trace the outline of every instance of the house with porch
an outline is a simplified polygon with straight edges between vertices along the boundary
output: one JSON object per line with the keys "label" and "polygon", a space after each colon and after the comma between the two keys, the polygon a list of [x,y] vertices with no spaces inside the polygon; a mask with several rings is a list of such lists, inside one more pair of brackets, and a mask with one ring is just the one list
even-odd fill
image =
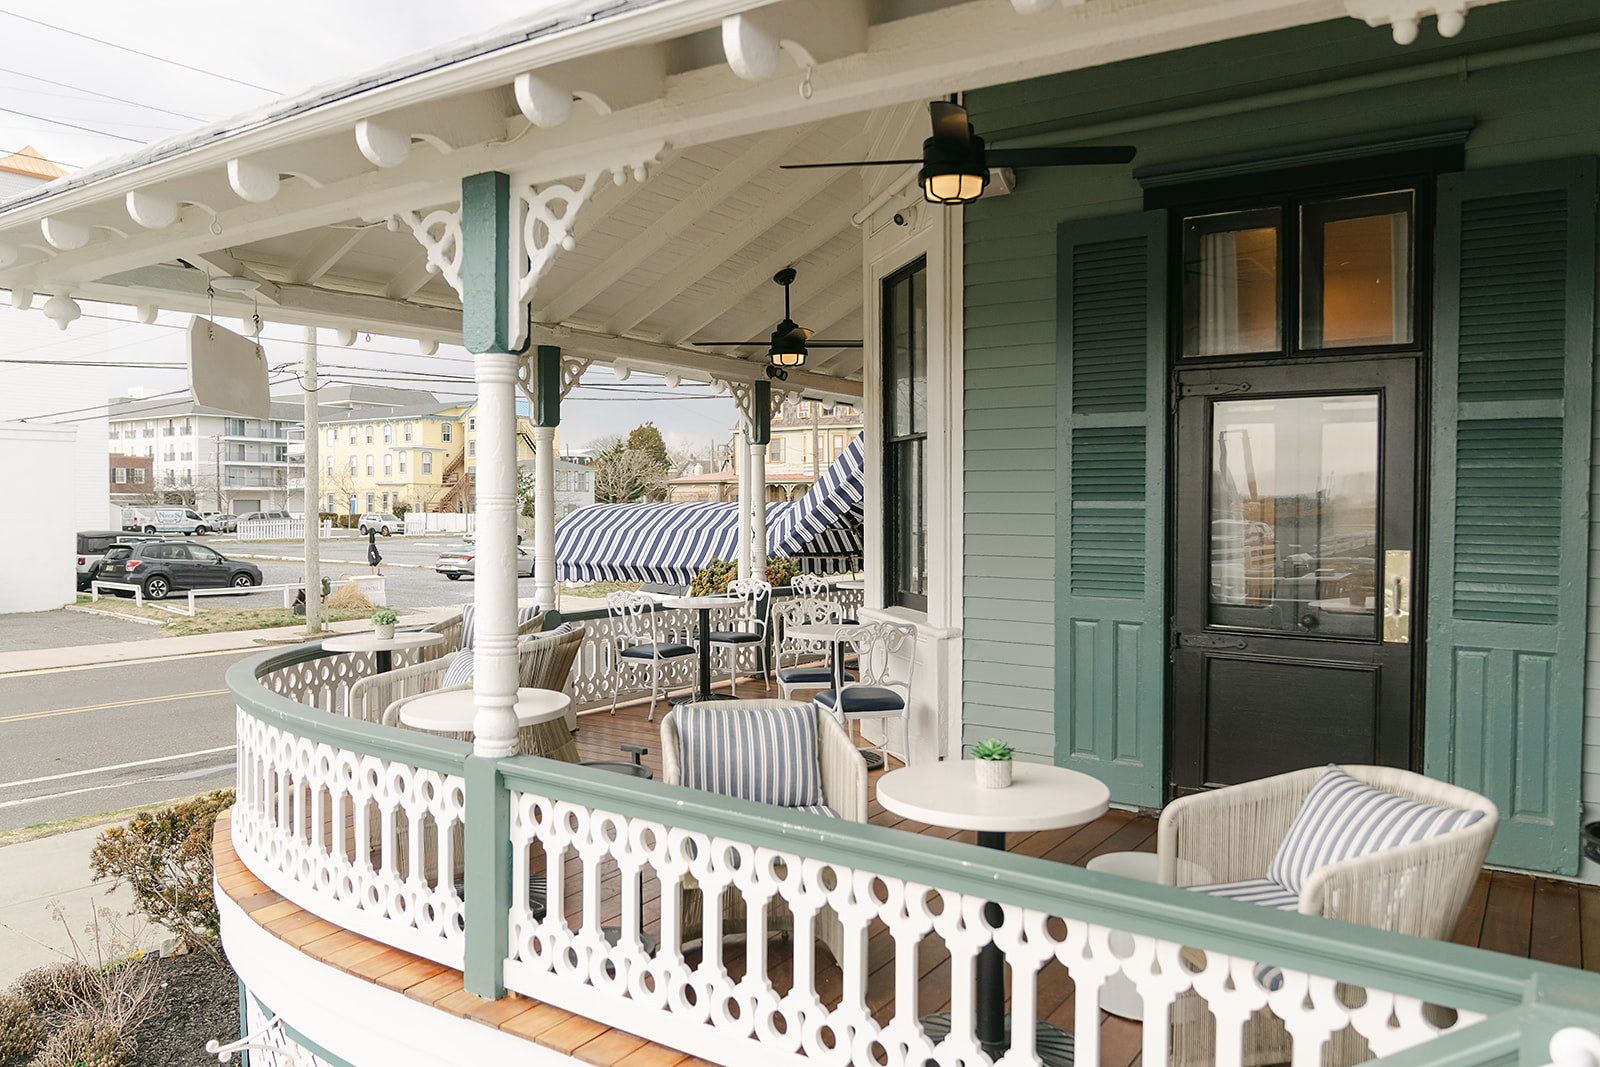
{"label": "house with porch", "polygon": [[[909,765],[960,760],[979,739],[1003,737],[1025,761],[1088,773],[1130,812],[1329,761],[1407,769],[1488,797],[1501,813],[1490,865],[1594,884],[1600,869],[1579,854],[1581,824],[1600,817],[1600,711],[1589,661],[1592,440],[1600,15],[1586,0],[938,0],[898,6],[847,0],[633,0],[542,15],[91,168],[0,204],[0,281],[18,307],[96,299],[204,311],[203,262],[253,282],[263,318],[464,345],[475,354],[478,533],[474,741],[443,740],[342,716],[336,691],[368,667],[305,647],[234,667],[242,783],[218,880],[225,935],[261,1043],[331,1063],[472,1061],[519,1054],[517,1029],[558,1010],[569,1032],[626,1033],[685,1062],[985,1063],[971,994],[981,946],[1003,943],[1010,969],[1011,1063],[1033,1063],[1043,975],[1069,973],[1079,1062],[1110,1063],[1092,992],[1115,973],[1136,982],[1149,1020],[1209,1013],[1215,1063],[1247,1063],[1246,1022],[1268,1007],[1292,1033],[1295,1063],[1315,1063],[1336,1031],[1410,1064],[1550,1063],[1558,1030],[1600,1031],[1600,985],[1581,971],[1069,869],[1038,858],[728,802],[513,753],[516,676],[515,485],[518,403],[528,405],[542,516],[551,516],[561,397],[593,366],[717,385],[743,420],[748,501],[763,501],[775,406],[804,397],[859,408],[866,431],[863,618],[915,625]],[[684,952],[677,890],[740,896],[754,918],[781,897],[803,947],[824,911],[846,931],[826,971],[801,951],[770,973],[761,918],[732,962],[713,906],[701,949]],[[400,993],[300,951],[312,935],[375,943],[424,961]],[[534,598],[554,607],[554,521],[536,528]],[[760,573],[767,537],[759,506],[738,526],[741,573]],[[1169,1060],[1169,1026],[1145,1023],[1126,1062]],[[598,651],[570,679],[579,707],[604,704]],[[238,904],[247,876],[286,904],[270,921]],[[791,314],[775,324],[767,278],[793,266]],[[862,339],[858,350],[797,353],[796,334]],[[932,1028],[916,1009],[929,984],[944,989],[950,1011]],[[306,283],[293,265],[320,248],[332,266]],[[573,1046],[551,1037],[537,1055],[570,1059]]]}

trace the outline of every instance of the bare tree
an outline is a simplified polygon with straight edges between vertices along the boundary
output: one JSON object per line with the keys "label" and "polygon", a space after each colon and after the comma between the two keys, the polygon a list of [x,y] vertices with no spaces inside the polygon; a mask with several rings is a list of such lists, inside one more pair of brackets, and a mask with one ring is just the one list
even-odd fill
{"label": "bare tree", "polygon": [[668,477],[667,469],[651,454],[640,450],[621,448],[603,453],[595,462],[595,498],[598,503],[625,503],[648,499],[659,499],[664,495]]}

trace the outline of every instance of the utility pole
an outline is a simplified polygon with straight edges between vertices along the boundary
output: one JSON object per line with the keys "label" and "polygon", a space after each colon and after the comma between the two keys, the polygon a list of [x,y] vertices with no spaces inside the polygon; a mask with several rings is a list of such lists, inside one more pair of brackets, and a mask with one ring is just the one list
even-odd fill
{"label": "utility pole", "polygon": [[305,442],[304,454],[305,472],[303,533],[304,537],[304,583],[306,602],[306,631],[308,635],[322,632],[322,605],[320,571],[319,521],[320,503],[320,437],[317,402],[317,328],[305,325],[303,375]]}

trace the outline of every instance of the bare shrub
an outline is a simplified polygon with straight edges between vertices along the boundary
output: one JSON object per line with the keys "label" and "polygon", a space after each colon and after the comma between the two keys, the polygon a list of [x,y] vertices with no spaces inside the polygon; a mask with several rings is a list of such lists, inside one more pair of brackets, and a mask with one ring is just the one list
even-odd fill
{"label": "bare shrub", "polygon": [[221,924],[212,894],[213,869],[211,841],[216,816],[232,805],[235,791],[228,789],[202,795],[161,811],[139,813],[124,827],[113,827],[101,833],[91,854],[91,866],[95,879],[114,878],[112,888],[126,882],[134,892],[136,912],[176,933],[188,948],[214,951]]}
{"label": "bare shrub", "polygon": [[95,1018],[76,1018],[50,1036],[32,1061],[29,1067],[124,1067],[131,1062],[134,1051],[133,1038],[117,1027]]}
{"label": "bare shrub", "polygon": [[143,926],[125,930],[118,915],[107,908],[97,908],[85,931],[92,940],[92,950],[88,950],[73,936],[60,902],[51,901],[52,916],[65,927],[78,968],[63,968],[58,972],[64,980],[55,985],[61,1011],[75,1019],[86,1019],[126,1035],[161,1008],[164,996],[155,957],[136,947]]}
{"label": "bare shrub", "polygon": [[354,582],[346,581],[335,588],[325,600],[328,607],[338,609],[367,609],[372,607],[371,602]]}
{"label": "bare shrub", "polygon": [[28,1003],[32,1010],[41,1012],[57,1009],[66,1003],[68,997],[87,997],[93,981],[93,968],[80,960],[70,960],[31,969],[17,979],[10,988]]}
{"label": "bare shrub", "polygon": [[42,1044],[44,1037],[44,1027],[34,1016],[34,1007],[28,999],[20,994],[8,992],[0,994],[0,1061],[15,1057],[31,1056]]}

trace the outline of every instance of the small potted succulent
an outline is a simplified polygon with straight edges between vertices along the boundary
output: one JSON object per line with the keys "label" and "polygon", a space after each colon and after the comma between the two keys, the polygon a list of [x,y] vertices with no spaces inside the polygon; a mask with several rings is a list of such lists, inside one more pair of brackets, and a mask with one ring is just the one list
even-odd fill
{"label": "small potted succulent", "polygon": [[983,788],[1006,788],[1012,783],[1013,769],[1013,748],[998,738],[991,738],[978,743],[973,750],[978,787]]}
{"label": "small potted succulent", "polygon": [[386,608],[379,608],[372,613],[370,620],[374,627],[376,636],[380,639],[390,639],[394,637],[395,628],[398,618],[395,612]]}

